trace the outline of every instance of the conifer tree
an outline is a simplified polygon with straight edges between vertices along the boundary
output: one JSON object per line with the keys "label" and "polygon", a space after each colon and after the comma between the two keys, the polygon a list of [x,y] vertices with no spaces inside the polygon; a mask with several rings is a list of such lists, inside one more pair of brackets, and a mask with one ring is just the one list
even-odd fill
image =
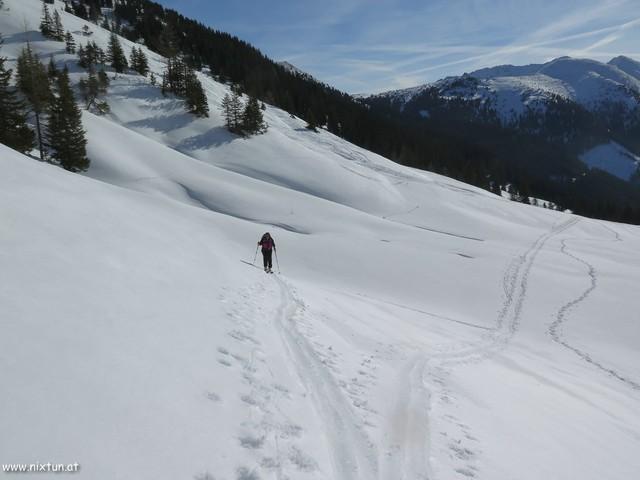
{"label": "conifer tree", "polygon": [[108,47],[106,57],[107,62],[111,64],[112,68],[118,73],[123,73],[128,67],[128,62],[118,38],[116,34],[112,32],[110,38]]}
{"label": "conifer tree", "polygon": [[185,82],[185,91],[187,110],[199,117],[209,117],[209,112],[208,101],[201,83],[193,70],[188,69]]}
{"label": "conifer tree", "polygon": [[143,76],[147,75],[149,71],[148,61],[147,57],[141,48],[133,47],[130,58],[130,65],[132,69],[138,73]]}
{"label": "conifer tree", "polygon": [[78,65],[85,69],[89,69],[100,64],[104,64],[105,56],[104,51],[93,41],[87,43],[86,47],[79,46],[77,54],[78,56]]}
{"label": "conifer tree", "polygon": [[100,92],[100,86],[99,81],[94,69],[92,67],[89,71],[88,77],[80,80],[79,85],[79,89],[81,93],[82,97],[85,102],[85,108],[89,110],[96,100]]}
{"label": "conifer tree", "polygon": [[40,152],[40,159],[45,160],[44,145],[41,124],[41,117],[46,111],[51,101],[52,96],[49,79],[45,68],[33,52],[29,43],[26,44],[17,60],[17,85],[20,91],[22,92],[35,116],[38,144]]}
{"label": "conifer tree", "polygon": [[232,131],[233,125],[232,121],[231,106],[231,97],[227,92],[222,100],[221,105],[222,113],[225,120],[225,125],[228,131]]}
{"label": "conifer tree", "polygon": [[50,55],[50,58],[49,63],[47,69],[47,73],[50,80],[53,81],[56,77],[58,73],[58,72],[54,59],[53,55]]}
{"label": "conifer tree", "polygon": [[240,96],[236,90],[232,89],[232,95],[226,94],[222,101],[222,108],[225,119],[226,128],[230,131],[236,133],[242,133],[242,123],[243,105]]}
{"label": "conifer tree", "polygon": [[262,111],[257,99],[252,96],[250,96],[243,113],[242,120],[242,130],[249,135],[263,133],[266,131],[266,125],[264,121]]}
{"label": "conifer tree", "polygon": [[67,31],[65,35],[65,48],[66,52],[72,54],[76,53],[76,44],[71,32]]}
{"label": "conifer tree", "polygon": [[64,41],[65,37],[65,33],[64,29],[59,12],[54,8],[53,23],[52,33],[51,38],[57,41]]}
{"label": "conifer tree", "polygon": [[312,109],[310,107],[307,112],[306,117],[307,123],[306,128],[314,132],[316,132],[318,126],[317,121]]}
{"label": "conifer tree", "polygon": [[103,67],[98,73],[98,77],[99,91],[102,94],[106,94],[110,81],[106,72]]}
{"label": "conifer tree", "polygon": [[48,9],[47,5],[43,2],[43,7],[42,16],[39,28],[43,36],[47,38],[51,38],[54,31],[54,27],[53,20]]}
{"label": "conifer tree", "polygon": [[[27,124],[25,110],[25,104],[19,99],[15,88],[11,86],[11,82],[12,70],[5,68],[6,57],[0,57],[0,142],[12,148],[21,152],[28,152],[32,147],[34,143],[34,134]],[[0,38],[0,47],[3,41]]]}
{"label": "conifer tree", "polygon": [[86,153],[86,143],[85,132],[82,127],[81,113],[76,103],[70,83],[67,66],[59,75],[57,81],[58,95],[52,103],[50,110],[50,117],[47,132],[48,143],[53,151],[52,157],[64,168],[70,171],[76,172],[88,170],[89,162]]}
{"label": "conifer tree", "polygon": [[187,68],[181,56],[167,57],[167,65],[165,71],[163,72],[162,85],[162,92],[165,96],[167,93],[172,93],[179,96],[185,96],[186,90],[186,78]]}
{"label": "conifer tree", "polygon": [[241,128],[242,117],[243,109],[243,105],[240,94],[237,90],[232,92],[231,99],[231,111],[234,131],[240,132]]}

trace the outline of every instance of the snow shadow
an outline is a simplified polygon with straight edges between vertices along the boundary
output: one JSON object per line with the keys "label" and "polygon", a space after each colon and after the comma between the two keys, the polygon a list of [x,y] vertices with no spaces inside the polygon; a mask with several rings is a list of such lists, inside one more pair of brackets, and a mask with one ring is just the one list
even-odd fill
{"label": "snow shadow", "polygon": [[177,183],[185,192],[188,197],[193,200],[203,208],[211,211],[253,223],[275,227],[294,233],[305,235],[312,233],[300,227],[279,222],[269,222],[262,220],[237,214],[238,213],[223,209],[218,206],[214,205],[202,195],[186,186],[182,184]]}
{"label": "snow shadow", "polygon": [[130,128],[145,128],[154,130],[165,134],[185,127],[194,121],[194,116],[186,112],[165,116],[151,117],[139,120],[128,122],[124,125]]}
{"label": "snow shadow", "polygon": [[17,43],[26,44],[27,42],[44,41],[46,40],[44,36],[38,31],[34,30],[29,30],[29,31],[17,33],[4,37],[3,35],[4,44],[10,44]]}
{"label": "snow shadow", "polygon": [[223,127],[213,127],[213,128],[204,133],[187,138],[181,141],[175,148],[180,151],[208,150],[213,147],[218,147],[222,145],[230,143],[239,138],[241,138],[229,132]]}

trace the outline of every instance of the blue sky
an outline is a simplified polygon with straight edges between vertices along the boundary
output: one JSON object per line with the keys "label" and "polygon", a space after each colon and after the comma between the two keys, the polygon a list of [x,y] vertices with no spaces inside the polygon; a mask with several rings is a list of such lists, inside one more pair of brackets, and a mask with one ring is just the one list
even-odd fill
{"label": "blue sky", "polygon": [[621,54],[640,60],[640,0],[318,0],[244,0],[219,2],[208,0],[160,0],[161,4],[173,8],[214,28],[231,33],[251,43],[275,60],[286,60],[319,79],[349,93],[371,93],[412,86],[488,66],[507,63],[522,64],[543,62],[562,55],[591,58],[604,61]]}

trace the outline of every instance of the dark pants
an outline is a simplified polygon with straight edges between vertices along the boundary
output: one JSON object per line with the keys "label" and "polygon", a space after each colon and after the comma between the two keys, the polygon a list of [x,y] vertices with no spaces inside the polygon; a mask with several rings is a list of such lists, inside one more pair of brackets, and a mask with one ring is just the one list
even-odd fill
{"label": "dark pants", "polygon": [[272,250],[270,250],[262,249],[263,261],[264,266],[265,270],[267,268],[271,269],[272,267]]}

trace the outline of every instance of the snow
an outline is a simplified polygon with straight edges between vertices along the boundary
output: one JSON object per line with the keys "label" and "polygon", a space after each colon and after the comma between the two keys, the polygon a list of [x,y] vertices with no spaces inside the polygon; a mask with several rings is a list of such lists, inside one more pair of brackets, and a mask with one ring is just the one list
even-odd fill
{"label": "snow", "polygon": [[305,77],[310,79],[314,78],[309,74],[300,69],[294,65],[287,61],[279,61],[278,64],[284,68],[286,70],[291,73]]}
{"label": "snow", "polygon": [[596,146],[582,154],[580,158],[587,166],[605,171],[623,180],[630,181],[637,172],[640,165],[640,157],[633,154],[616,142],[611,142]]}
{"label": "snow", "polygon": [[[567,479],[634,478],[640,470],[640,369],[640,326],[637,321],[640,228],[592,220],[511,202],[455,180],[400,166],[323,131],[309,132],[303,121],[268,105],[265,113],[269,131],[245,140],[225,132],[218,106],[228,87],[200,75],[211,105],[211,119],[198,119],[184,113],[181,100],[163,96],[138,75],[117,75],[106,96],[113,113],[103,117],[83,112],[92,166],[85,175],[75,175],[21,155],[0,145],[0,261],[2,265],[0,335],[0,463],[80,462],[80,477],[101,480],[116,478],[226,480],[269,479]],[[0,13],[0,29],[10,40],[0,52],[12,58],[19,52],[23,17],[36,26],[42,3],[36,0],[6,0],[9,10]],[[258,238],[269,229],[278,246],[275,276],[252,267]],[[34,47],[42,56],[54,51],[58,63],[72,60],[56,44],[31,35]],[[79,31],[84,22],[63,13],[64,27]],[[92,39],[105,46],[109,34],[94,25]],[[152,55],[151,68],[159,74],[163,59]],[[22,474],[23,478],[47,478],[46,474]]]}
{"label": "snow", "polygon": [[387,92],[373,96],[385,96],[401,102],[401,108],[426,89],[435,86],[443,98],[460,98],[468,100],[477,100],[494,108],[501,120],[507,124],[515,121],[529,110],[543,111],[548,103],[557,98],[575,102],[591,110],[596,110],[605,104],[613,102],[621,104],[630,111],[640,106],[640,62],[623,56],[612,59],[608,64],[588,59],[577,59],[569,57],[560,57],[544,64],[534,64],[522,66],[504,65],[481,69],[459,77],[448,77],[433,83],[401,90]]}
{"label": "snow", "polygon": [[615,66],[622,71],[640,81],[640,62],[637,61],[625,56],[617,56],[608,63]]}

